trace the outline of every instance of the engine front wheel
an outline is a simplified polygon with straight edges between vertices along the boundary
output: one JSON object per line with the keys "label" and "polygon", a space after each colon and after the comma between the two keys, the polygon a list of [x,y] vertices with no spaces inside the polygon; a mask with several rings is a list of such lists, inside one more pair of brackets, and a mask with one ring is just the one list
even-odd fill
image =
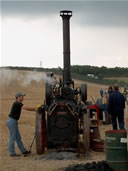
{"label": "engine front wheel", "polygon": [[81,84],[81,100],[85,103],[87,99],[87,84]]}
{"label": "engine front wheel", "polygon": [[45,116],[45,111],[41,112],[43,113],[38,113],[37,111],[36,116],[36,150],[37,154],[44,154],[46,145],[46,131]]}

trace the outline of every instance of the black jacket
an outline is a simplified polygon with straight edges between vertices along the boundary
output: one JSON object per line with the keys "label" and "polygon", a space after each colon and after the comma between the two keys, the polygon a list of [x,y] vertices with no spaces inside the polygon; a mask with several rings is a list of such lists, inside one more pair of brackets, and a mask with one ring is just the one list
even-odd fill
{"label": "black jacket", "polygon": [[125,105],[125,99],[123,95],[118,91],[115,91],[112,93],[111,94],[109,97],[109,102],[107,103],[109,103],[108,107],[111,113],[111,114],[116,113],[122,113],[124,111]]}

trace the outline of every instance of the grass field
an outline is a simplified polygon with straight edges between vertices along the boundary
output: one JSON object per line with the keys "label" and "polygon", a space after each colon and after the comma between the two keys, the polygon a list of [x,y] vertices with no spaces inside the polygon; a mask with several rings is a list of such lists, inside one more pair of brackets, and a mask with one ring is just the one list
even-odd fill
{"label": "grass field", "polygon": [[[90,151],[89,157],[86,156],[77,160],[65,160],[61,161],[59,160],[53,161],[55,160],[47,161],[37,160],[38,154],[37,156],[36,151],[35,142],[32,149],[32,153],[28,157],[10,158],[8,148],[9,132],[7,128],[6,123],[11,106],[15,99],[15,93],[18,91],[22,91],[26,93],[25,99],[23,103],[27,106],[36,106],[39,104],[43,104],[45,97],[45,74],[43,73],[28,71],[6,70],[2,70],[1,76],[0,93],[1,91],[0,98],[0,170],[3,171],[54,171],[64,167],[69,166],[69,164],[82,163],[105,160],[105,152],[98,152]],[[35,128],[35,112],[22,111],[22,114],[19,123],[19,127],[25,147],[29,150],[34,134]],[[108,87],[104,85],[102,86],[97,84],[87,83],[88,89],[88,100],[91,100],[91,95],[95,100],[100,97],[100,93],[99,93],[101,88],[104,90]],[[100,130],[101,136],[104,140],[105,135],[105,131],[111,129],[111,125],[107,126],[103,125],[100,125]],[[75,86],[77,87],[81,85],[82,81],[75,80]],[[16,153],[20,153],[16,144]]]}
{"label": "grass field", "polygon": [[128,83],[128,77],[107,77],[103,79],[113,80],[124,81]]}

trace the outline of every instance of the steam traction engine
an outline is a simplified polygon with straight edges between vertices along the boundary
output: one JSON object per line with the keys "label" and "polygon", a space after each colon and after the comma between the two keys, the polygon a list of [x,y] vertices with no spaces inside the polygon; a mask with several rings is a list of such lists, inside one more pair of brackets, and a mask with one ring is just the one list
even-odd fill
{"label": "steam traction engine", "polygon": [[87,84],[82,84],[80,88],[74,88],[74,83],[71,78],[70,65],[70,29],[69,22],[72,15],[72,11],[60,11],[60,16],[62,17],[63,25],[63,60],[64,64],[63,75],[63,80],[59,79],[59,81],[55,80],[53,73],[47,73],[47,80],[45,84],[45,104],[40,107],[36,115],[36,148],[37,154],[42,154],[45,152],[45,148],[50,149],[64,150],[73,151],[77,151],[80,138],[81,134],[83,138],[83,150],[86,151],[89,149],[89,121],[88,110],[86,105],[87,95]]}

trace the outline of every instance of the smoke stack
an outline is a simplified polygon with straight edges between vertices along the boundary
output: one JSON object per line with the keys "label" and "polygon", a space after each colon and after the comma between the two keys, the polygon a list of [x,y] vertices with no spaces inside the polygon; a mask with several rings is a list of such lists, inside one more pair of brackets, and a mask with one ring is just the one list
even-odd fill
{"label": "smoke stack", "polygon": [[72,11],[66,10],[62,10],[64,11],[60,11],[60,16],[62,17],[63,25],[63,56],[64,72],[63,74],[64,86],[66,86],[64,85],[69,86],[72,82],[71,76],[70,65],[70,26],[69,24],[70,18],[72,15]]}

